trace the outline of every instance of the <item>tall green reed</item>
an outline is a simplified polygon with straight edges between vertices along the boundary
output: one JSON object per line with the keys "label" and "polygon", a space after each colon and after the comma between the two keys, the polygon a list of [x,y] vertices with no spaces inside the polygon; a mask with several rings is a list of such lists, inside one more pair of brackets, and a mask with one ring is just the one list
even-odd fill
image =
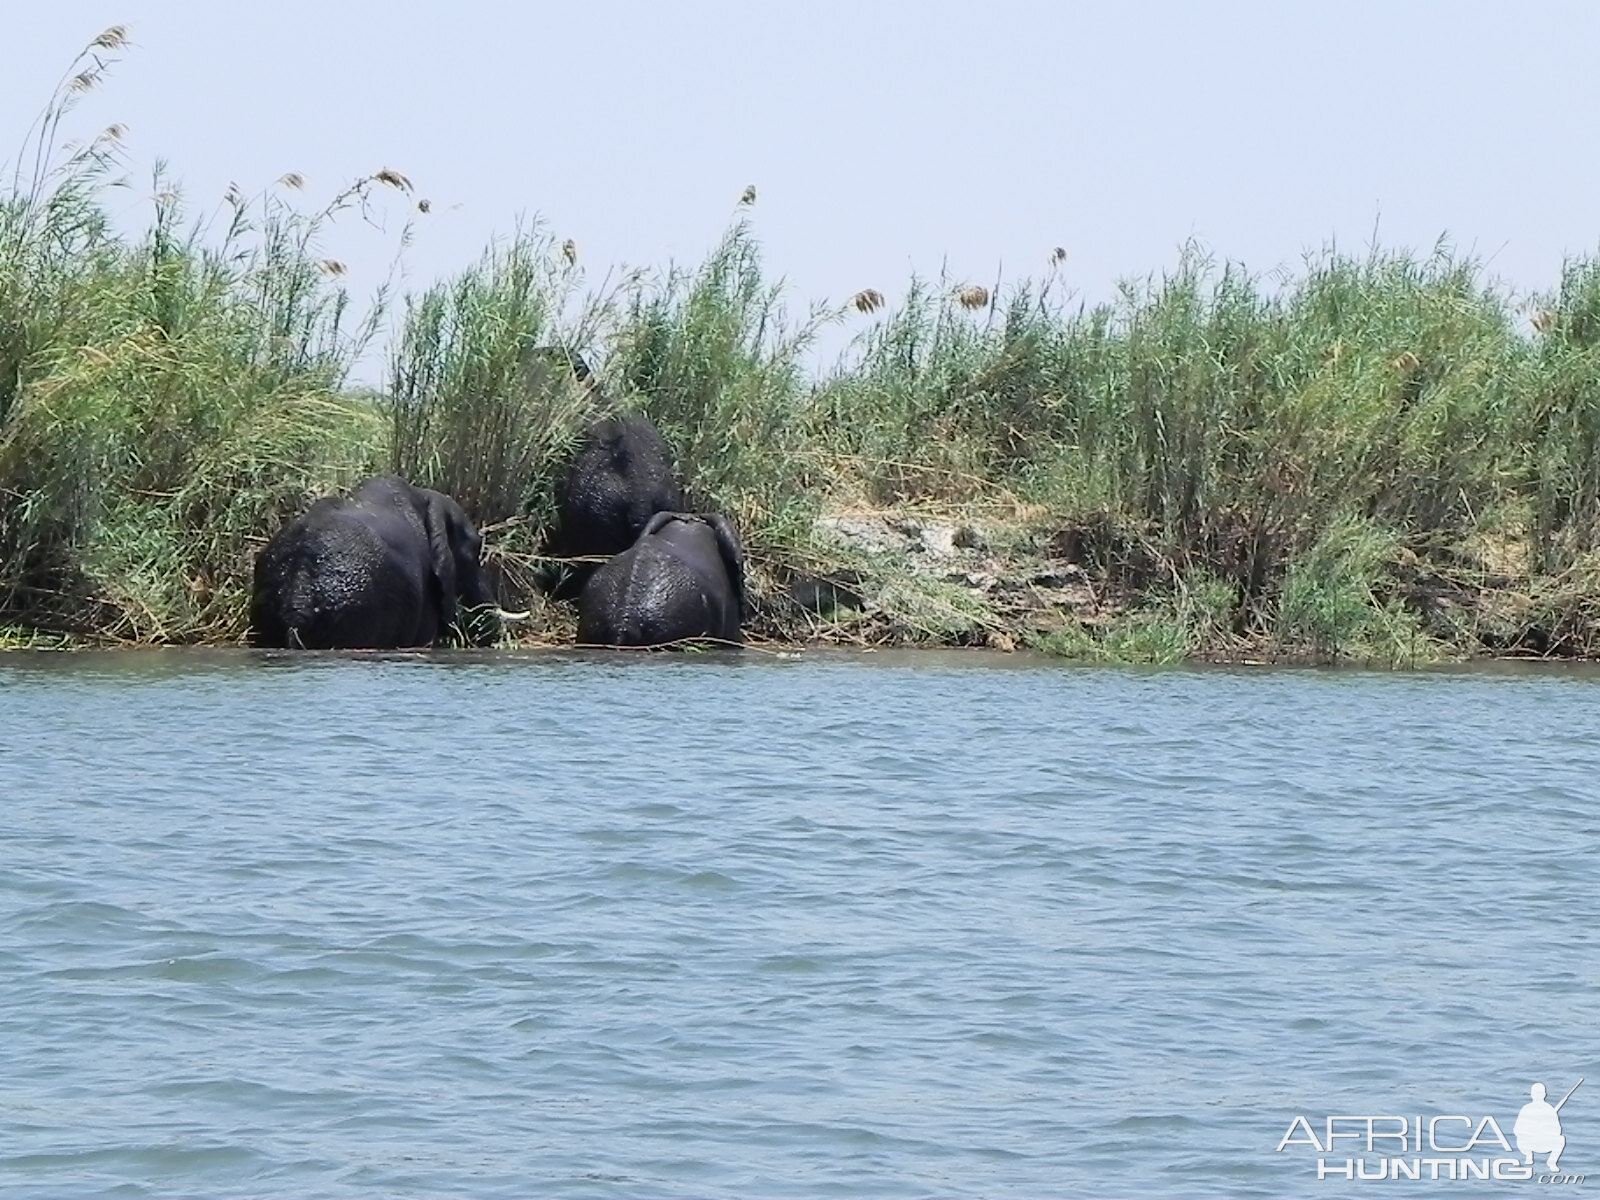
{"label": "tall green reed", "polygon": [[151,222],[142,235],[124,236],[111,228],[100,201],[121,162],[117,126],[82,148],[55,144],[62,118],[78,95],[99,84],[124,36],[112,29],[92,43],[42,117],[20,158],[33,166],[0,208],[0,614],[19,623],[137,641],[180,641],[240,634],[253,546],[314,493],[338,487],[376,463],[382,428],[370,409],[342,395],[350,367],[377,329],[382,296],[366,321],[350,329],[339,265],[318,255],[317,240],[338,211],[391,181],[381,175],[359,181],[320,213],[303,215],[283,197],[295,178],[251,201],[230,193],[224,231],[185,217],[180,198],[157,170]]}
{"label": "tall green reed", "polygon": [[805,352],[839,310],[817,305],[799,320],[791,320],[782,304],[782,286],[766,281],[758,247],[747,220],[736,221],[697,271],[673,267],[661,278],[641,277],[629,291],[610,335],[607,381],[657,423],[675,450],[691,504],[728,513],[757,548],[797,547],[805,542],[816,499],[804,431],[812,399],[803,368]]}

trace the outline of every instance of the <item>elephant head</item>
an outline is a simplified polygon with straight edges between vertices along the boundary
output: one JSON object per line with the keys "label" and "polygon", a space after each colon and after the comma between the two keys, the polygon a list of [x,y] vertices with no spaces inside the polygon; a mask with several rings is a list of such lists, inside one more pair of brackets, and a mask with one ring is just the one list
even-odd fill
{"label": "elephant head", "polygon": [[530,369],[547,368],[558,372],[563,371],[570,373],[574,380],[592,389],[596,386],[592,381],[592,368],[580,352],[558,345],[542,345],[527,351],[525,362]]}
{"label": "elephant head", "polygon": [[494,609],[495,615],[510,617],[497,609],[485,583],[481,566],[482,537],[461,506],[451,497],[430,489],[417,489],[419,508],[428,542],[432,573],[438,585],[441,638],[458,623],[460,603],[475,609]]}

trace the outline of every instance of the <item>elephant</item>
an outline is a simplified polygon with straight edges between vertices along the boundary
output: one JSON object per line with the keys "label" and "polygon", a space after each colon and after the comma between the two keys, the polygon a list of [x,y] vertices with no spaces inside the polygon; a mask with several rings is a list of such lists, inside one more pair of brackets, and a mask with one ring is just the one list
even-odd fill
{"label": "elephant", "polygon": [[345,497],[325,497],[279,531],[255,557],[251,605],[251,644],[264,648],[385,649],[431,646],[450,639],[462,602],[502,618],[512,616],[495,608],[480,568],[481,536],[456,500],[434,490],[417,487],[396,476],[377,476],[360,483]]}
{"label": "elephant", "polygon": [[525,364],[532,371],[564,370],[572,375],[573,379],[591,393],[597,389],[591,367],[582,354],[559,345],[539,345],[527,352]]}
{"label": "elephant", "polygon": [[653,647],[702,638],[742,645],[742,623],[745,613],[745,555],[733,525],[721,514],[701,515],[671,511],[653,514],[633,545],[596,569],[579,598],[578,643],[593,646]]}
{"label": "elephant", "polygon": [[[553,556],[567,558],[618,555],[634,544],[654,514],[682,510],[685,498],[676,477],[672,451],[653,422],[639,414],[624,414],[601,419],[589,425],[556,488],[557,524],[548,549]],[[556,599],[570,599],[580,595],[596,568],[594,563],[571,563],[568,574],[552,589]]]}

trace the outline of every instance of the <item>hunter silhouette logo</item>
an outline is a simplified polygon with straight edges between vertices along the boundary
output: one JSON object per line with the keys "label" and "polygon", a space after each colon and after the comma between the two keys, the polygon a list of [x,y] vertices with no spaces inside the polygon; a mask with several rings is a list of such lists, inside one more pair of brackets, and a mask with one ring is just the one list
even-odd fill
{"label": "hunter silhouette logo", "polygon": [[[1402,1116],[1328,1115],[1319,1130],[1304,1116],[1296,1116],[1276,1149],[1281,1153],[1293,1146],[1310,1146],[1320,1155],[1316,1162],[1317,1179],[1335,1177],[1350,1180],[1534,1180],[1540,1183],[1585,1183],[1585,1175],[1557,1174],[1567,1144],[1559,1114],[1584,1081],[1581,1077],[1554,1106],[1548,1102],[1545,1084],[1534,1083],[1512,1126],[1515,1149],[1494,1116],[1474,1118],[1464,1115]],[[1534,1157],[1544,1156],[1544,1168],[1535,1174]],[[1333,1157],[1341,1152],[1353,1152],[1350,1157]]]}
{"label": "hunter silhouette logo", "polygon": [[1559,1157],[1566,1145],[1559,1118],[1559,1111],[1583,1082],[1581,1078],[1558,1104],[1551,1106],[1546,1100],[1546,1089],[1543,1083],[1534,1083],[1530,1089],[1531,1101],[1522,1107],[1513,1127],[1517,1149],[1523,1153],[1525,1164],[1531,1167],[1535,1154],[1547,1154],[1546,1166],[1549,1172],[1557,1172]]}

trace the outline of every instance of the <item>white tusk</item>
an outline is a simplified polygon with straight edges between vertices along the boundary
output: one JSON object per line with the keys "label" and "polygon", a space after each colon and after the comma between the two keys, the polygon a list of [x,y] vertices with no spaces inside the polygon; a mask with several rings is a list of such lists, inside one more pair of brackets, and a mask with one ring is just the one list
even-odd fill
{"label": "white tusk", "polygon": [[513,612],[495,607],[490,610],[497,618],[503,621],[521,621],[529,619],[531,612],[529,611]]}

